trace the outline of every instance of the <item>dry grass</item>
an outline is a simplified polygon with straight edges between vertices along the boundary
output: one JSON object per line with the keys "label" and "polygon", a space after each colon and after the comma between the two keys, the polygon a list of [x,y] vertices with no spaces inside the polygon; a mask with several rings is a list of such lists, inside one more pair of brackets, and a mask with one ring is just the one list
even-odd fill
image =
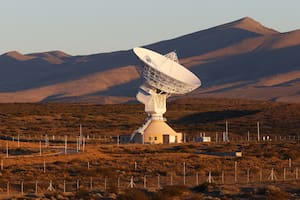
{"label": "dry grass", "polygon": [[[19,134],[26,135],[35,135],[39,137],[46,134],[50,135],[73,135],[78,133],[79,129],[79,123],[83,124],[83,130],[86,135],[105,135],[130,134],[143,123],[146,116],[142,105],[138,104],[106,105],[59,104],[53,103],[47,104],[0,104],[0,117],[2,125],[0,128],[0,135],[15,135]],[[300,133],[300,104],[292,104],[274,103],[259,101],[233,100],[222,99],[184,99],[169,103],[166,115],[168,122],[176,131],[187,133],[188,135],[197,135],[201,132],[206,132],[215,135],[215,132],[223,132],[225,128],[225,121],[228,121],[231,135],[242,136],[246,137],[248,130],[251,134],[256,133],[256,122],[260,121],[262,135],[296,135]]]}
{"label": "dry grass", "polygon": [[[101,144],[94,141],[87,141],[86,152],[65,155],[39,156],[39,142],[20,142],[20,149],[15,142],[0,139],[0,156],[4,163],[4,169],[1,173],[0,187],[4,186],[9,181],[44,181],[53,180],[62,182],[64,180],[73,181],[78,179],[85,181],[92,177],[96,180],[103,181],[103,177],[109,177],[108,182],[111,191],[115,191],[117,176],[126,186],[130,177],[134,176],[137,184],[142,185],[143,181],[142,177],[146,175],[149,179],[149,184],[155,185],[157,175],[161,177],[162,184],[169,184],[170,176],[174,176],[174,184],[182,184],[183,165],[185,161],[187,178],[188,183],[195,184],[195,174],[199,173],[200,183],[205,181],[210,170],[216,181],[220,181],[221,174],[224,170],[227,183],[233,183],[233,177],[234,161],[238,162],[238,175],[241,187],[246,184],[246,178],[247,168],[251,171],[251,182],[258,183],[260,170],[265,169],[263,176],[266,182],[269,175],[271,168],[275,168],[277,177],[281,180],[283,176],[283,168],[288,168],[288,158],[293,158],[293,169],[286,172],[287,178],[292,179],[295,173],[295,168],[300,166],[299,142],[274,141],[270,142],[214,143],[198,143],[163,145],[147,145],[129,144],[125,145]],[[141,124],[144,117],[142,105],[108,105],[104,106],[94,105],[48,104],[1,104],[0,109],[1,113],[0,118],[6,126],[0,127],[2,135],[15,134],[29,134],[39,136],[40,133],[59,135],[78,135],[78,124],[82,122],[84,135],[114,135],[122,133],[129,133]],[[250,127],[254,129],[250,123],[261,120],[263,133],[295,134],[299,129],[299,104],[286,104],[230,100],[225,100],[218,104],[218,100],[193,100],[188,104],[182,100],[170,104],[168,114],[169,123],[174,127],[192,135],[197,134],[200,129],[204,131],[215,131],[221,129],[225,119],[231,123],[230,128],[237,136]],[[144,198],[144,194],[159,198],[173,198],[172,194],[186,198],[186,196],[195,197],[194,191],[187,188],[178,188],[170,187],[156,194],[150,194],[139,191],[139,198]],[[36,157],[13,157],[5,158],[5,149],[8,141],[11,152],[18,154],[32,154]],[[242,189],[228,188],[228,193],[224,191],[219,193],[235,199]],[[243,153],[243,158],[236,158],[232,156],[224,156],[223,152],[234,152],[240,149]],[[223,189],[218,186],[203,190],[201,197]],[[54,150],[51,145],[64,145],[60,143],[55,144],[50,141],[50,147],[47,149],[43,148],[43,154],[59,150]],[[285,190],[278,182],[281,192],[275,191],[277,196],[286,197]],[[86,190],[82,188],[76,195],[80,196],[85,194]],[[77,143],[69,144],[69,148],[75,149]],[[45,159],[46,165],[46,173],[43,173],[43,163]],[[162,193],[166,190],[170,190],[166,197]],[[278,121],[285,115],[286,122]],[[134,162],[137,162],[137,169],[134,169]],[[266,192],[262,195],[266,196],[271,192]],[[89,161],[90,169],[86,168]],[[291,130],[285,130],[286,125]],[[134,110],[141,110],[136,114]],[[254,189],[258,186],[250,186]]]}

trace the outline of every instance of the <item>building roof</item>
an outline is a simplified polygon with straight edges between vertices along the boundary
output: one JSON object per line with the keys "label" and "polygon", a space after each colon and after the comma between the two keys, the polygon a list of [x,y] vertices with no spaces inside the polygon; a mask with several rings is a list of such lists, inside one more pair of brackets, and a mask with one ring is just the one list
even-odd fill
{"label": "building roof", "polygon": [[177,134],[168,124],[161,120],[152,120],[148,126],[144,131],[144,134],[154,134],[152,133],[159,134],[167,134],[171,135],[173,134]]}

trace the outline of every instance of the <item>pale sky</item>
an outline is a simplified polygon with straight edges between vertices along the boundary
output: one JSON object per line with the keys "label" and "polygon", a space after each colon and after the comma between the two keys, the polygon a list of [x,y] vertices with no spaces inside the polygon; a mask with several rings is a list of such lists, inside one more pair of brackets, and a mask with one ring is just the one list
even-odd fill
{"label": "pale sky", "polygon": [[184,0],[68,0],[0,0],[0,54],[10,51],[16,50],[24,54],[29,53],[56,50],[60,50],[73,55],[81,55],[131,49],[131,48],[163,40],[170,39],[190,33],[205,29],[248,16],[260,22],[264,25],[282,32],[300,29],[300,0],[294,0]]}

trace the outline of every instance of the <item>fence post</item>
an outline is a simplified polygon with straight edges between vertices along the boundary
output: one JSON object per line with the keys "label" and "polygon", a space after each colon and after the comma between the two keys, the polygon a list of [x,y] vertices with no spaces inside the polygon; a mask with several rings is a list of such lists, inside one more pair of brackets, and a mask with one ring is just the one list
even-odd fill
{"label": "fence post", "polygon": [[183,166],[183,183],[185,186],[186,182],[186,164],[184,161]]}
{"label": "fence post", "polygon": [[247,136],[247,140],[249,143],[250,139],[250,132],[248,130]]}
{"label": "fence post", "polygon": [[79,180],[77,178],[76,185],[76,190],[78,190],[80,186]]}
{"label": "fence post", "polygon": [[10,195],[10,184],[11,183],[7,182],[7,195]]}
{"label": "fence post", "polygon": [[36,181],[35,184],[35,193],[37,196],[38,192],[38,181]]}
{"label": "fence post", "polygon": [[157,186],[159,190],[161,188],[160,183],[160,175],[158,173],[157,182]]}
{"label": "fence post", "polygon": [[82,141],[82,151],[85,152],[85,144],[86,140],[85,142],[85,136],[83,136]]}
{"label": "fence post", "polygon": [[137,162],[135,160],[134,165],[134,171],[137,171]]}
{"label": "fence post", "polygon": [[21,182],[21,193],[23,196],[24,192],[24,185],[22,180]]}
{"label": "fence post", "polygon": [[260,170],[260,175],[259,173],[260,177],[260,182],[264,181],[263,180],[262,177],[263,179],[262,175],[263,177],[262,171],[262,167]]}
{"label": "fence post", "polygon": [[20,138],[18,133],[17,139],[17,143],[18,149],[20,146],[20,140],[19,142]]}
{"label": "fence post", "polygon": [[118,177],[117,182],[117,188],[119,192],[120,189],[120,177]]}
{"label": "fence post", "polygon": [[10,157],[9,156],[9,151],[8,142],[6,142],[6,158]]}
{"label": "fence post", "polygon": [[90,190],[94,189],[93,188],[93,177],[91,177],[90,180]]}
{"label": "fence post", "polygon": [[77,145],[76,152],[79,152],[79,139],[80,138],[76,137],[76,141]]}
{"label": "fence post", "polygon": [[46,170],[46,163],[44,159],[43,167],[43,171],[45,174]]}
{"label": "fence post", "polygon": [[271,181],[275,181],[277,178],[274,171],[274,168],[271,169],[271,173],[269,177],[269,178]]}
{"label": "fence post", "polygon": [[147,187],[147,184],[146,175],[144,175],[144,189],[148,188]]}
{"label": "fence post", "polygon": [[39,145],[40,152],[39,153],[41,157],[42,155],[42,144],[40,140]]}
{"label": "fence post", "polygon": [[49,141],[47,133],[45,136],[45,147],[48,147],[49,145]]}
{"label": "fence post", "polygon": [[207,182],[210,183],[214,182],[213,181],[213,179],[211,175],[211,171],[209,171],[208,176]]}
{"label": "fence post", "polygon": [[250,181],[250,169],[248,167],[247,172],[247,185]]}
{"label": "fence post", "polygon": [[128,187],[133,188],[135,185],[134,180],[132,175],[130,181],[130,182],[128,186]]}
{"label": "fence post", "polygon": [[64,148],[65,152],[64,150],[65,154],[67,154],[67,135],[65,135],[65,150]]}
{"label": "fence post", "polygon": [[121,136],[117,135],[117,146],[119,146],[120,142],[120,140],[119,142],[120,137]]}
{"label": "fence post", "polygon": [[54,191],[55,190],[52,183],[52,180],[50,180],[49,185],[50,186],[46,189],[49,191]]}
{"label": "fence post", "polygon": [[236,184],[237,182],[237,161],[235,161],[235,165],[234,169],[235,177],[234,178]]}
{"label": "fence post", "polygon": [[257,123],[257,141],[260,141],[260,125],[258,120]]}
{"label": "fence post", "polygon": [[225,180],[224,174],[224,170],[222,170],[222,176],[221,181],[223,185],[224,183],[224,178]]}
{"label": "fence post", "polygon": [[228,123],[226,120],[225,129],[225,142],[228,142],[229,141],[228,134]]}

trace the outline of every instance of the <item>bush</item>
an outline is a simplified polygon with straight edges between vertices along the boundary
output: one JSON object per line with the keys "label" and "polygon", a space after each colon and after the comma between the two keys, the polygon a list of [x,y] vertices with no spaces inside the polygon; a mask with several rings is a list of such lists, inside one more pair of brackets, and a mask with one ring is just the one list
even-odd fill
{"label": "bush", "polygon": [[266,186],[262,188],[259,188],[258,192],[256,193],[263,195],[265,195],[266,199],[270,200],[274,200],[281,199],[279,200],[289,199],[290,195],[284,191],[283,191],[278,187],[271,185],[267,186]]}
{"label": "bush", "polygon": [[137,189],[129,189],[125,191],[124,190],[124,194],[123,192],[122,194],[118,195],[117,199],[120,200],[146,200],[151,199],[147,196],[149,196],[145,190]]}
{"label": "bush", "polygon": [[175,186],[167,186],[162,189],[156,193],[155,197],[154,198],[155,200],[159,200],[174,199],[174,197],[179,197],[185,192],[189,191],[189,189],[185,186],[177,185],[173,185]]}
{"label": "bush", "polygon": [[212,183],[205,182],[201,184],[192,188],[192,191],[197,193],[201,193],[206,192],[208,191],[209,187],[213,187],[216,186]]}
{"label": "bush", "polygon": [[75,199],[90,199],[90,196],[89,192],[85,189],[84,188],[80,188],[75,194]]}
{"label": "bush", "polygon": [[180,195],[186,191],[188,191],[188,188],[186,186],[178,185],[175,185],[171,186],[167,186],[160,190],[160,192],[166,193],[170,195],[171,196],[176,196]]}

